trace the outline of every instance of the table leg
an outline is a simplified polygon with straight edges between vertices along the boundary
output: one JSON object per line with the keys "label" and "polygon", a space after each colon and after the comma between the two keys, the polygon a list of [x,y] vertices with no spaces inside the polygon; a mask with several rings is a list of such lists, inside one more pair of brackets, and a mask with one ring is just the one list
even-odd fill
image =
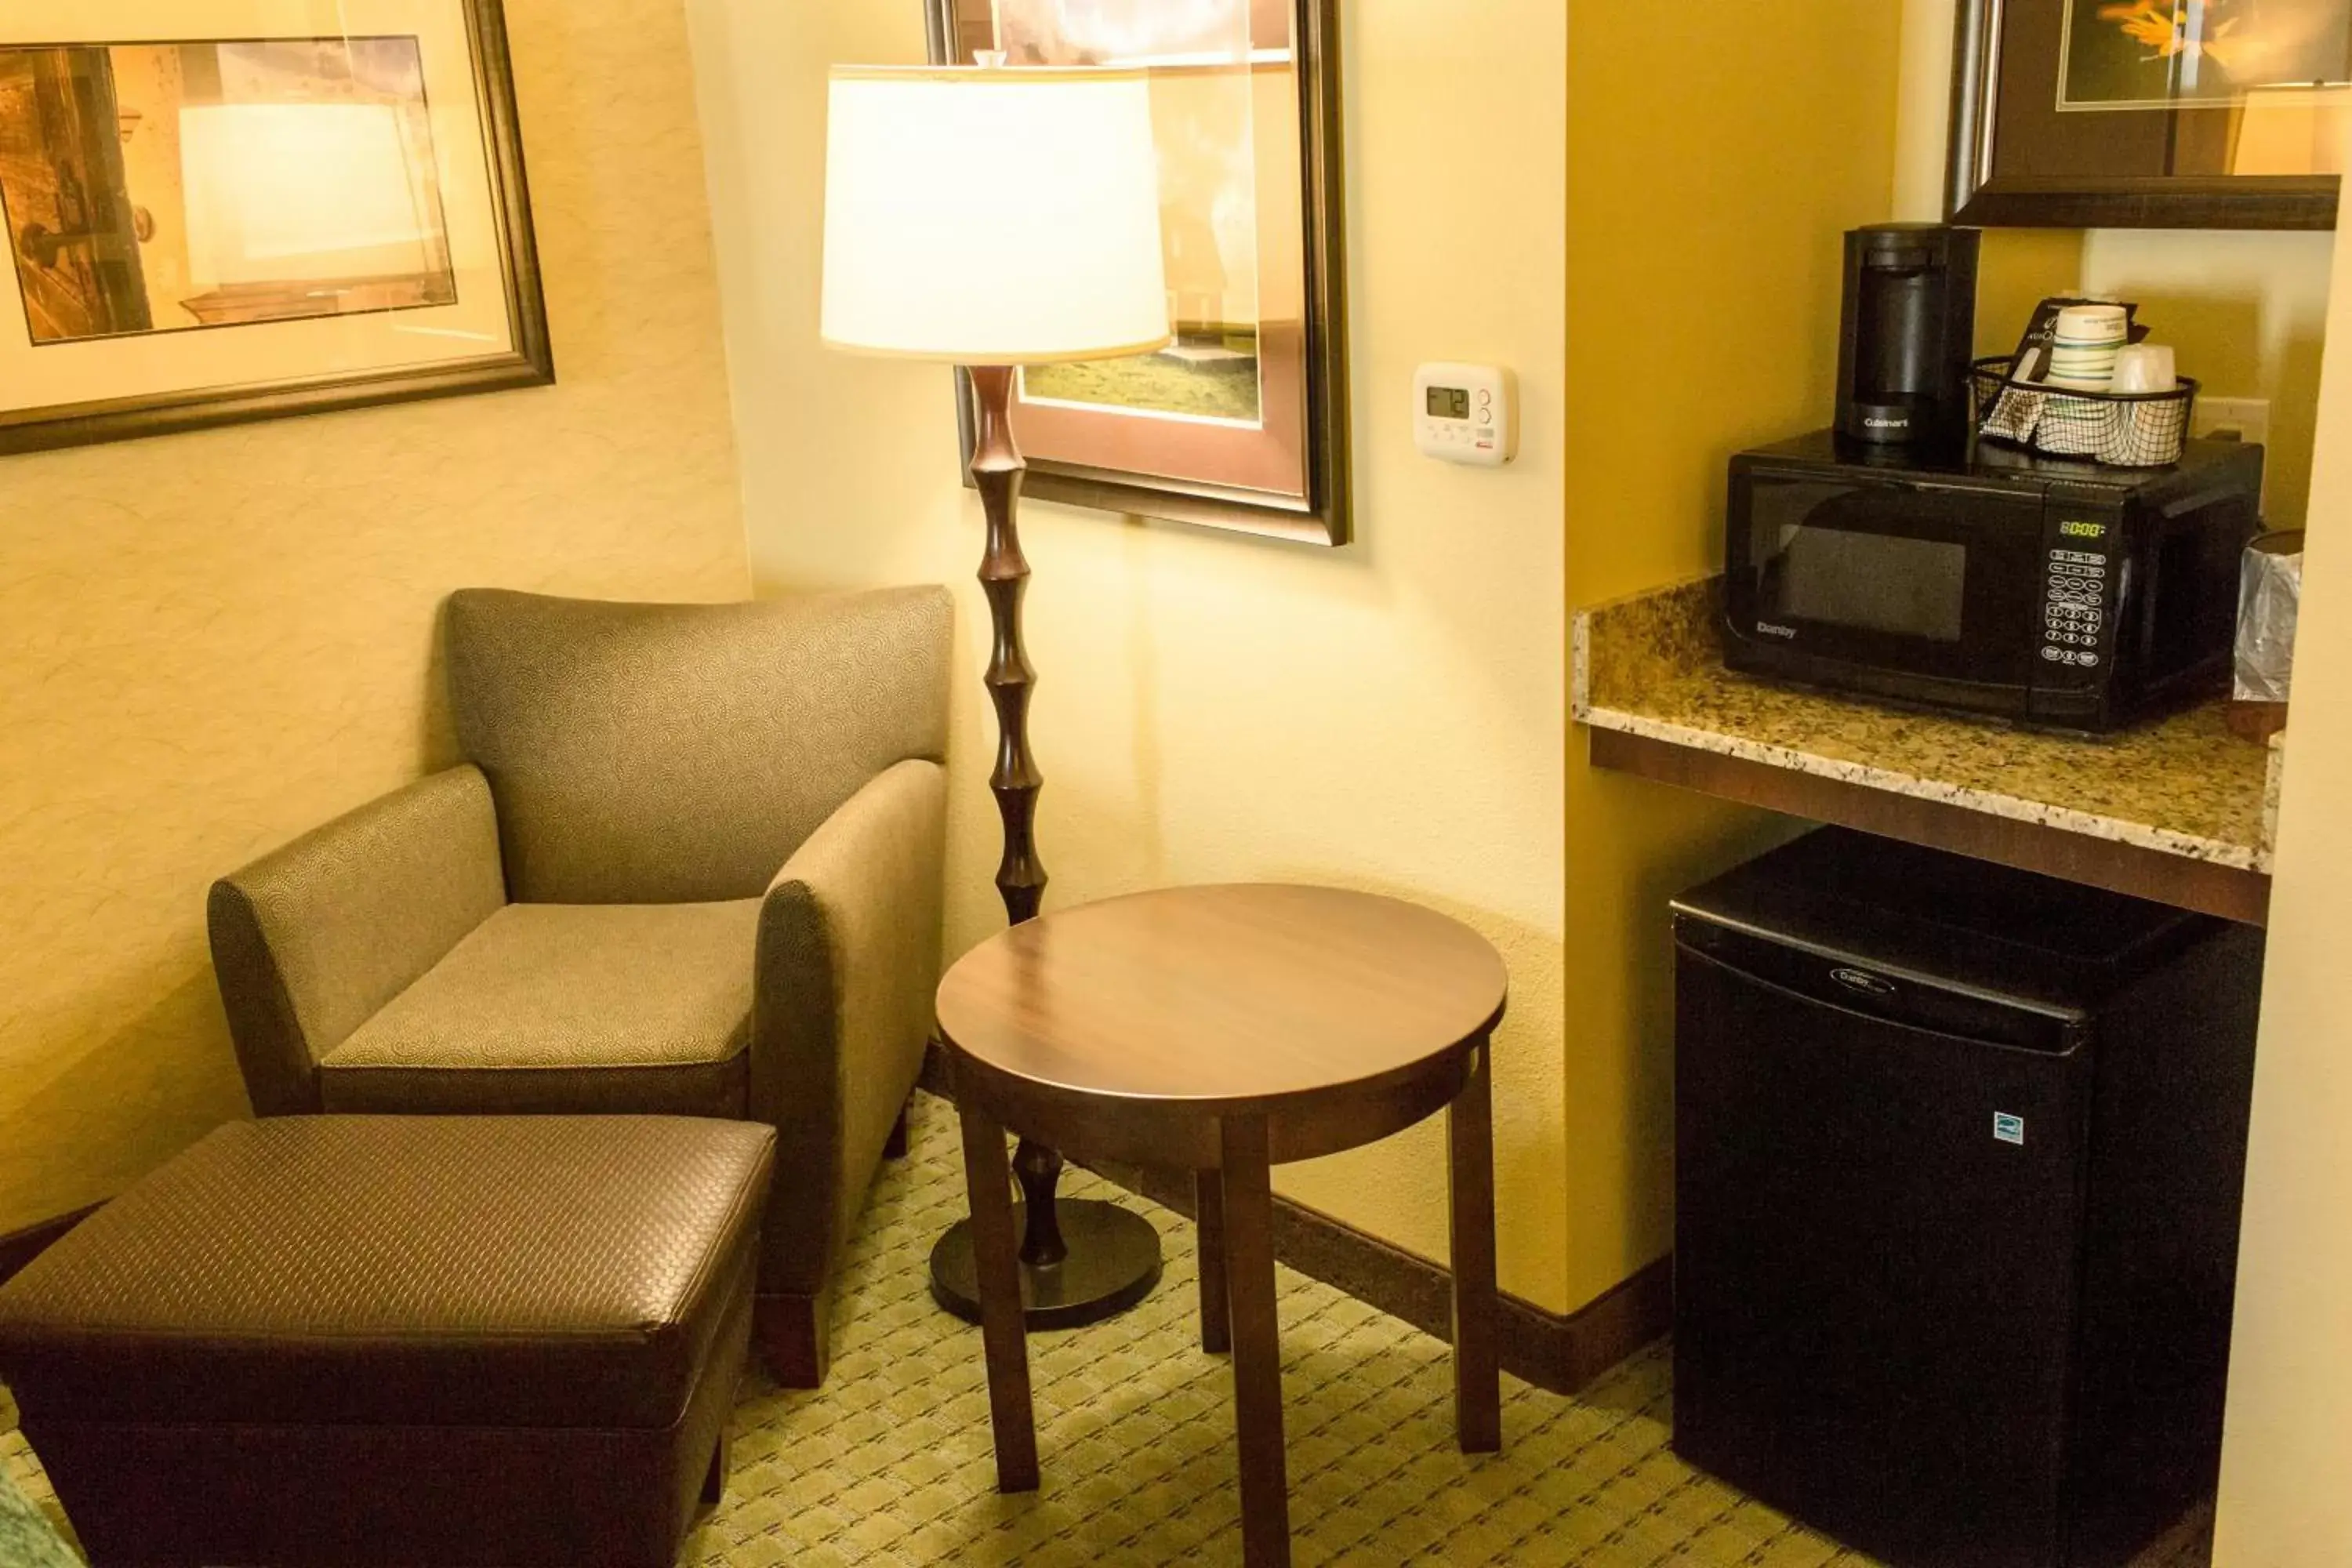
{"label": "table leg", "polygon": [[1234,1383],[1245,1568],[1287,1568],[1290,1559],[1280,1358],[1273,1247],[1268,1128],[1263,1116],[1228,1119],[1222,1125],[1222,1195]]}
{"label": "table leg", "polygon": [[1017,1253],[1010,1194],[1010,1174],[1002,1127],[967,1100],[959,1107],[1000,1492],[1036,1490],[1039,1474]]}
{"label": "table leg", "polygon": [[1195,1172],[1199,1287],[1202,1349],[1208,1353],[1223,1353],[1231,1348],[1223,1208],[1223,1186],[1221,1173],[1214,1169]]}
{"label": "table leg", "polygon": [[1467,1082],[1447,1112],[1450,1152],[1449,1182],[1456,1414],[1458,1444],[1465,1453],[1495,1452],[1502,1448],[1498,1365],[1495,1202],[1493,1171],[1490,1043],[1480,1041]]}

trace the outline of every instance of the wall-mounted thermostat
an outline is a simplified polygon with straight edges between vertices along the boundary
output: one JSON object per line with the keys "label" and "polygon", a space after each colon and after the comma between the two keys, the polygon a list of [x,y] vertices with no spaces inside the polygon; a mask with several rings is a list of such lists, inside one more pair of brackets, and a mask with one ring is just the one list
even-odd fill
{"label": "wall-mounted thermostat", "polygon": [[1475,466],[1499,466],[1517,456],[1517,417],[1515,377],[1510,371],[1497,366],[1449,363],[1422,364],[1415,376],[1413,394],[1416,444],[1422,454],[1444,460]]}

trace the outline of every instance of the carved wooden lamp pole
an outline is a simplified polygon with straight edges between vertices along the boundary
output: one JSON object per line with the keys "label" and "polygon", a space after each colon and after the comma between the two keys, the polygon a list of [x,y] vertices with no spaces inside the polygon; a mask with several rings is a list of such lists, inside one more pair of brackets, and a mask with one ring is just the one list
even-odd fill
{"label": "carved wooden lamp pole", "polygon": [[[986,678],[1000,735],[991,782],[1003,824],[1003,854],[996,879],[1010,921],[1035,917],[1047,878],[1034,844],[1034,812],[1043,779],[1027,743],[1027,713],[1034,676],[1023,643],[1020,608],[1030,574],[1014,520],[1024,468],[1011,426],[1017,366],[1146,353],[1170,342],[1148,80],[1140,71],[1007,67],[988,58],[977,68],[835,68],[831,79],[823,321],[825,342],[847,352],[939,361],[967,368],[978,418],[970,474],[983,500],[988,532],[981,576],[994,629]],[[1061,1155],[1024,1139],[1013,1163],[1024,1192],[1023,1289],[1031,1327],[1069,1327],[1113,1314],[1144,1297],[1160,1273],[1158,1237],[1145,1219],[1108,1203],[1056,1198]],[[931,1258],[933,1295],[952,1312],[981,1320],[968,1222],[943,1235]]]}

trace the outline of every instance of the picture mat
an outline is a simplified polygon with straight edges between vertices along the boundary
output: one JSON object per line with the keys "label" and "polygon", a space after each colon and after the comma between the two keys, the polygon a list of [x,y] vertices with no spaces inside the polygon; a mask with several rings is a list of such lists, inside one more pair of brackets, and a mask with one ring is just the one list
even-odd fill
{"label": "picture mat", "polygon": [[8,293],[0,303],[0,416],[163,395],[323,380],[456,363],[512,353],[517,344],[509,309],[506,266],[466,10],[458,0],[0,0],[0,45],[92,45],[412,35],[422,55],[446,237],[458,294],[454,305],[37,345],[32,342],[12,265],[0,274]]}

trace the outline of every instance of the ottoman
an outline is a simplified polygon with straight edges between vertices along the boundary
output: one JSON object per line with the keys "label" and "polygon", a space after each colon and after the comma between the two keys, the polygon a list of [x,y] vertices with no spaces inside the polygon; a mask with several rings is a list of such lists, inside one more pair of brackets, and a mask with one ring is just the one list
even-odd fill
{"label": "ottoman", "polygon": [[700,1504],[716,1500],[724,1477],[726,1425],[748,1342],[760,1224],[772,1160],[773,1131],[742,1122],[637,1117],[285,1117],[223,1127],[83,1222],[0,1290],[0,1376],[15,1392],[23,1427],[97,1568],[119,1565],[621,1565],[669,1568]]}

